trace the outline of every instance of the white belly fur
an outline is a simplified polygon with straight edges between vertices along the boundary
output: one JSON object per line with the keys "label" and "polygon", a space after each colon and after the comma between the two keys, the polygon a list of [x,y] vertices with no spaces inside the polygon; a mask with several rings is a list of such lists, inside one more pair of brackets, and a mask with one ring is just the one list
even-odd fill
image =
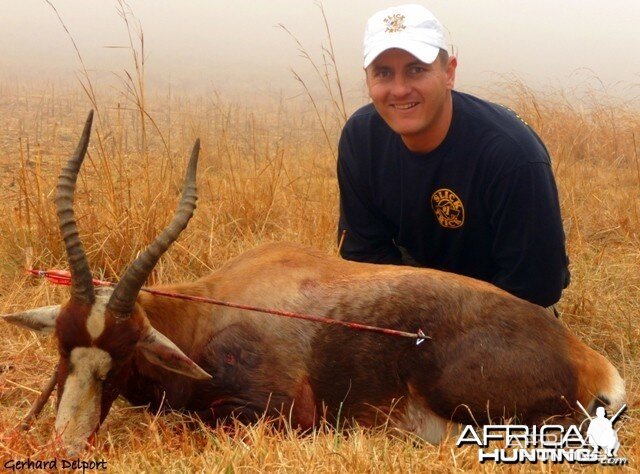
{"label": "white belly fur", "polygon": [[395,416],[392,415],[392,426],[399,430],[415,434],[426,441],[432,444],[438,444],[448,437],[456,434],[460,432],[460,425],[437,415],[425,405],[423,401],[411,395],[407,399],[406,404],[395,413]]}

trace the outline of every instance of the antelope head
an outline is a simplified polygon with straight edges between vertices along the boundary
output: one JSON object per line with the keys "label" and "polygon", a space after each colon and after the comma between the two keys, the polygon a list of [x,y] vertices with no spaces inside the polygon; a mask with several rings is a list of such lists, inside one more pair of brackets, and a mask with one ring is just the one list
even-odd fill
{"label": "antelope head", "polygon": [[138,292],[161,256],[176,239],[192,217],[197,197],[195,181],[200,140],[195,143],[188,167],[180,203],[169,225],[142,254],[131,263],[115,288],[94,289],[91,273],[79,235],[73,208],[73,200],[77,176],[87,150],[93,115],[93,110],[88,117],[76,151],[69,160],[58,179],[55,201],[61,234],[64,241],[71,274],[70,298],[64,305],[51,306],[3,316],[6,321],[43,333],[55,333],[58,341],[59,361],[57,372],[57,389],[58,399],[55,431],[68,453],[77,453],[91,440],[131,373],[131,364],[137,351],[142,352],[151,363],[196,379],[209,379],[209,375],[186,355],[170,340],[151,326],[142,307],[137,302]]}

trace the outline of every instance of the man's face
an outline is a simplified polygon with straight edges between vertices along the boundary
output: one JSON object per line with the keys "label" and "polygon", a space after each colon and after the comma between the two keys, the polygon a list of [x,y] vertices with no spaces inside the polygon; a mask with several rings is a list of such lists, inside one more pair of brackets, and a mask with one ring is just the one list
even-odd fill
{"label": "man's face", "polygon": [[406,51],[399,49],[389,49],[378,56],[366,70],[366,81],[370,96],[376,109],[389,126],[397,133],[401,135],[406,144],[411,148],[410,143],[428,143],[434,135],[446,135],[451,119],[451,99],[450,92],[454,85],[456,61],[452,56],[446,64],[438,58],[431,64],[423,63]]}

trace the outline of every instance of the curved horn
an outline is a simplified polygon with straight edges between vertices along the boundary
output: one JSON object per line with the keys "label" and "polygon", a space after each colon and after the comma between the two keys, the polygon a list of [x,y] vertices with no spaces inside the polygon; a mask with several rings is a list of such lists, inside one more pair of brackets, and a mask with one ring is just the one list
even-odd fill
{"label": "curved horn", "polygon": [[196,182],[196,173],[200,144],[200,140],[196,139],[188,166],[180,202],[171,222],[147,249],[132,262],[115,288],[107,305],[108,309],[119,315],[121,320],[128,318],[133,308],[140,289],[162,255],[178,237],[192,216],[196,206],[197,195]]}
{"label": "curved horn", "polygon": [[67,256],[71,273],[71,296],[90,304],[94,301],[95,297],[91,273],[82,244],[79,238],[73,207],[74,194],[78,173],[86,153],[93,119],[93,110],[91,110],[87,118],[78,146],[62,171],[58,179],[56,195],[54,200],[56,205],[60,231],[65,244]]}

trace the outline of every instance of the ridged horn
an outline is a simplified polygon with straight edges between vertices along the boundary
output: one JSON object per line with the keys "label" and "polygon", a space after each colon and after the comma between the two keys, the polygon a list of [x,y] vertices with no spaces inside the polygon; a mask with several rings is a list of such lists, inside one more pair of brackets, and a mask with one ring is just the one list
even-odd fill
{"label": "ridged horn", "polygon": [[90,304],[94,302],[95,297],[91,273],[83,247],[79,237],[73,207],[74,193],[78,174],[87,150],[93,117],[93,110],[90,110],[78,146],[59,176],[56,188],[56,195],[54,201],[56,205],[60,231],[64,241],[71,274],[71,296]]}
{"label": "ridged horn", "polygon": [[146,250],[132,262],[115,288],[106,307],[116,314],[119,319],[125,319],[129,317],[133,309],[137,296],[145,281],[162,255],[177,238],[184,229],[192,216],[196,206],[197,195],[196,180],[196,173],[200,144],[200,140],[196,139],[188,166],[180,202],[171,222]]}

